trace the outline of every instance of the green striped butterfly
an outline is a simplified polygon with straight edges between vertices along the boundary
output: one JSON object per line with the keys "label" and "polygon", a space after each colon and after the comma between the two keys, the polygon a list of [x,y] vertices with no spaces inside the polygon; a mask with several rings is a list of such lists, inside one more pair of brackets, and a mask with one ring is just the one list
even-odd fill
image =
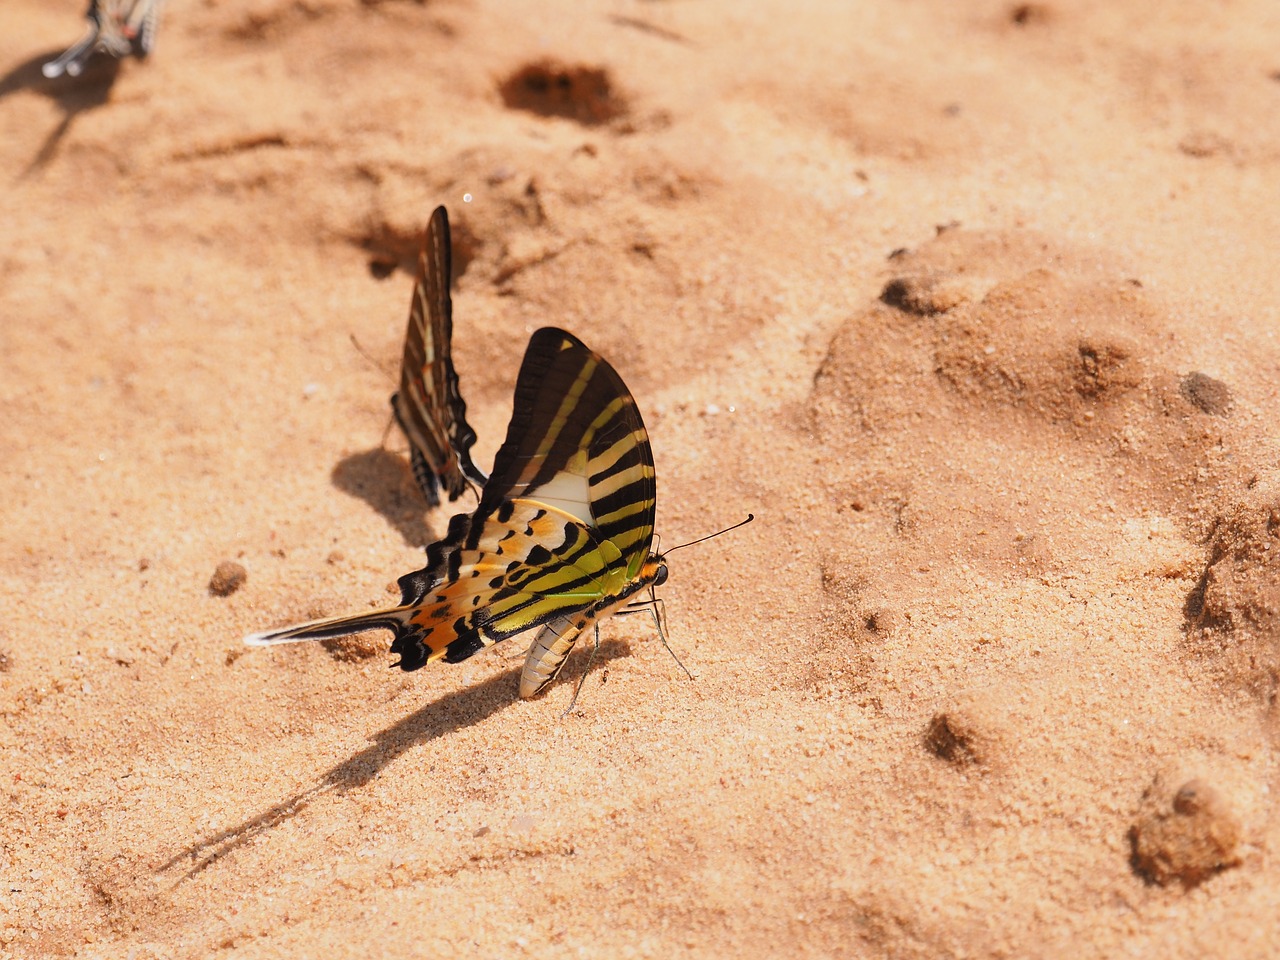
{"label": "green striped butterfly", "polygon": [[[582,631],[593,627],[599,648],[598,622],[615,612],[648,607],[666,644],[653,588],[667,580],[665,558],[651,551],[655,518],[656,476],[648,436],[633,398],[614,368],[573,336],[556,328],[541,328],[532,336],[519,373],[509,429],[474,513],[453,516],[444,539],[428,547],[426,567],[400,578],[401,604],[388,609],[318,621],[246,637],[254,645],[337,637],[382,627],[395,633],[391,649],[403,670],[415,670],[430,661],[460,662],[485,647],[540,626],[519,683],[521,697],[533,697],[555,678]],[[647,589],[650,600],[632,601]]]}
{"label": "green striped butterfly", "polygon": [[466,407],[452,360],[451,243],[447,210],[441,205],[434,210],[424,234],[406,334],[399,390],[390,400],[394,415],[410,444],[413,474],[429,506],[439,505],[442,486],[452,501],[458,498],[471,482],[481,489],[488,479],[474,464],[469,451],[477,436],[466,420]]}

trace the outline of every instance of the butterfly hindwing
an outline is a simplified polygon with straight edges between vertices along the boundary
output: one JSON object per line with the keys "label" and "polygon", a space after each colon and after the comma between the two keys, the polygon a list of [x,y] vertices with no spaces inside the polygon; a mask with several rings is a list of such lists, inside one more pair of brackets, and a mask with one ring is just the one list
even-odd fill
{"label": "butterfly hindwing", "polygon": [[533,628],[552,618],[587,608],[628,588],[620,555],[607,541],[599,542],[588,528],[566,513],[534,501],[516,500],[487,520],[473,547],[460,543],[446,554],[440,573],[428,575],[409,601],[414,610],[397,634],[392,650],[402,656],[402,667],[438,659],[456,663],[487,646]]}
{"label": "butterfly hindwing", "polygon": [[460,392],[458,377],[452,361],[451,242],[447,211],[443,206],[436,208],[428,222],[418,260],[418,273],[413,293],[402,362],[400,388],[391,399],[393,413],[411,445],[411,463],[415,478],[430,506],[439,504],[439,487],[443,487],[452,501],[462,494],[469,482],[482,486],[487,480],[471,459],[470,450],[477,436],[466,420],[466,406]]}

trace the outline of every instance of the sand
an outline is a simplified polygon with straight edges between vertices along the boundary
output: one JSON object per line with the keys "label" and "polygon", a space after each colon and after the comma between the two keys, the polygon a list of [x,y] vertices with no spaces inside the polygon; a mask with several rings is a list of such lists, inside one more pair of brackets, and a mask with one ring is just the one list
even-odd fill
{"label": "sand", "polygon": [[[172,0],[149,61],[96,59],[83,77],[45,81],[39,67],[80,35],[79,0],[7,2],[0,86],[0,397],[0,714],[0,954],[22,958],[672,956],[915,958],[1270,957],[1280,942],[1280,474],[1275,424],[1280,421],[1280,8],[1271,0],[1223,4],[903,1],[863,3]],[[585,655],[540,699],[518,700],[519,639],[454,666],[392,671],[384,633],[339,645],[244,649],[244,633],[384,604],[449,518],[420,499],[389,416],[420,231],[435,204],[449,205],[456,239],[455,356],[484,468],[504,434],[518,362],[532,330],[551,323],[576,333],[620,370],[648,422],[658,473],[658,528],[666,548],[756,514],[755,524],[674,555],[662,594],[686,679],[642,616],[613,620],[576,710],[563,718]],[[227,596],[209,586],[227,561],[247,574]]]}

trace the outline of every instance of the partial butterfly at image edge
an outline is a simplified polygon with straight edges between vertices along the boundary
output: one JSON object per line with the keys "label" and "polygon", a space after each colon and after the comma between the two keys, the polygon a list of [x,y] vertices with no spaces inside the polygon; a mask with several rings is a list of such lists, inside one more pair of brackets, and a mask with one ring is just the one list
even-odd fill
{"label": "partial butterfly at image edge", "polygon": [[399,389],[389,400],[396,420],[410,444],[410,460],[414,477],[429,506],[439,506],[441,487],[454,501],[472,484],[481,489],[488,480],[469,455],[477,436],[466,420],[466,409],[452,357],[452,250],[447,208],[440,206],[434,210],[424,231],[403,351]]}
{"label": "partial butterfly at image edge", "polygon": [[[612,367],[575,337],[557,328],[543,328],[533,334],[518,375],[509,429],[474,513],[454,515],[444,538],[428,547],[426,567],[398,579],[402,595],[399,606],[250,635],[245,642],[256,645],[339,637],[383,627],[395,633],[391,648],[403,670],[414,670],[431,661],[461,662],[485,647],[536,627],[541,628],[528,654],[520,685],[520,696],[533,697],[555,678],[580,634],[594,626],[598,648],[598,623],[667,579],[664,557],[651,551],[656,507],[656,480],[648,437],[632,395]],[[656,599],[649,599],[655,620],[662,634]]]}
{"label": "partial butterfly at image edge", "polygon": [[85,15],[87,27],[83,38],[56,58],[41,66],[44,77],[52,79],[65,74],[72,77],[79,76],[92,55],[99,50],[117,58],[133,55],[144,59],[154,48],[161,0],[91,0]]}

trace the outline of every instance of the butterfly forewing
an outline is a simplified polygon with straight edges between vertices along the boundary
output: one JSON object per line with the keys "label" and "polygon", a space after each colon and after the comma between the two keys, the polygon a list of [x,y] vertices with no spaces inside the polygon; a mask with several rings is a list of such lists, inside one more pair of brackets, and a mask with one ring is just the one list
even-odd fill
{"label": "butterfly forewing", "polygon": [[439,503],[439,489],[442,485],[451,501],[461,495],[470,481],[482,487],[487,479],[471,460],[470,449],[477,437],[466,420],[466,406],[460,392],[458,377],[452,361],[451,245],[447,212],[442,205],[434,210],[424,234],[405,341],[399,391],[390,399],[395,416],[410,443],[413,472],[426,500],[433,506]]}
{"label": "butterfly forewing", "polygon": [[544,328],[533,334],[517,381],[513,416],[505,440],[496,457],[492,479],[483,492],[476,516],[487,516],[509,498],[526,497],[557,506],[598,530],[600,539],[611,542],[624,556],[626,570],[634,576],[648,553],[654,526],[656,491],[652,455],[644,425],[629,390],[611,366],[571,335],[555,328]]}

